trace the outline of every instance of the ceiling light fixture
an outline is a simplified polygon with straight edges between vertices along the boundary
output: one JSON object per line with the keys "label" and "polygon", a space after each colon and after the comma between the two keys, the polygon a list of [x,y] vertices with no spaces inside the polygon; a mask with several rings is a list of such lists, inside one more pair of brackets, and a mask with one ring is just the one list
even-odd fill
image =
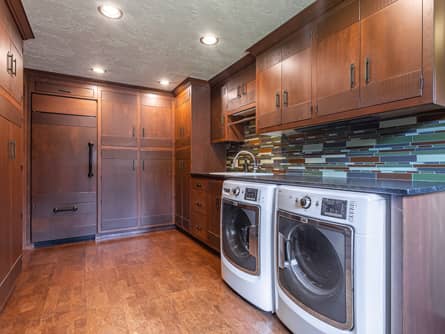
{"label": "ceiling light fixture", "polygon": [[200,38],[200,42],[205,45],[210,46],[216,45],[218,43],[219,39],[215,35],[209,34]]}
{"label": "ceiling light fixture", "polygon": [[122,10],[117,7],[113,5],[107,4],[103,4],[98,7],[98,11],[104,16],[111,19],[118,19],[122,18],[123,14]]}
{"label": "ceiling light fixture", "polygon": [[164,86],[168,86],[170,83],[170,81],[165,79],[163,79],[159,81],[160,84]]}
{"label": "ceiling light fixture", "polygon": [[103,74],[107,71],[104,68],[100,67],[95,67],[91,68],[92,71],[98,74]]}

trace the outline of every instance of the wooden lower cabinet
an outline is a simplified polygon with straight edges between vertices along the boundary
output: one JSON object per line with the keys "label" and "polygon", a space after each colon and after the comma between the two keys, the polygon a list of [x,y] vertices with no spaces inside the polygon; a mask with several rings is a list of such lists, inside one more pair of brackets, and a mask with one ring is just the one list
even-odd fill
{"label": "wooden lower cabinet", "polygon": [[22,128],[0,117],[0,213],[1,217],[0,222],[0,313],[3,308],[13,288],[15,279],[20,271],[22,251],[22,232],[23,184],[23,165]]}
{"label": "wooden lower cabinet", "polygon": [[172,209],[173,205],[172,186],[172,179],[173,175],[172,170],[172,151],[141,151],[141,200],[141,225],[149,227],[158,227],[172,224]]}
{"label": "wooden lower cabinet", "polygon": [[176,154],[175,167],[175,222],[177,226],[188,232],[191,232],[190,217],[190,159],[184,159],[183,155],[187,155],[187,153],[180,152]]}
{"label": "wooden lower cabinet", "polygon": [[223,180],[218,180],[194,177],[192,177],[191,204],[191,228],[189,232],[195,237],[217,251],[220,251],[220,209],[222,185]]}
{"label": "wooden lower cabinet", "polygon": [[138,224],[137,193],[137,150],[132,150],[111,149],[102,151],[102,167],[101,182],[102,186],[101,211],[101,221],[100,232],[117,231],[130,228],[136,228]]}

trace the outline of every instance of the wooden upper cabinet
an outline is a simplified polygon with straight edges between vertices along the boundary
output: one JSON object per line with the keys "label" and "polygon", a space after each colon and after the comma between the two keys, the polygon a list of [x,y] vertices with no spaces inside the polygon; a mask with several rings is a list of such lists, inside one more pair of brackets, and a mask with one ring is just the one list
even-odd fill
{"label": "wooden upper cabinet", "polygon": [[342,112],[359,108],[360,102],[359,86],[360,66],[360,35],[359,12],[359,0],[354,0],[336,8],[325,17],[317,24],[315,42],[316,51],[315,64],[315,85],[316,106],[317,116],[320,116]]}
{"label": "wooden upper cabinet", "polygon": [[0,84],[3,88],[8,89],[10,79],[10,75],[8,72],[9,59],[7,57],[10,50],[10,42],[9,37],[7,31],[1,23],[0,25]]}
{"label": "wooden upper cabinet", "polygon": [[257,129],[259,130],[264,128],[276,126],[281,124],[281,48],[275,48],[262,54],[257,57],[257,92],[256,115]]}
{"label": "wooden upper cabinet", "polygon": [[141,102],[141,124],[140,128],[141,142],[141,147],[162,147],[171,148],[173,144],[173,127],[171,126],[173,117],[172,112],[172,99],[167,96],[152,94],[143,94]]}
{"label": "wooden upper cabinet", "polygon": [[122,146],[133,147],[137,145],[137,122],[138,100],[137,94],[109,91],[102,91],[101,102],[101,121],[102,145],[109,146]]}
{"label": "wooden upper cabinet", "polygon": [[19,47],[17,46],[11,41],[10,44],[10,51],[13,55],[13,63],[12,65],[13,69],[13,73],[9,82],[9,89],[11,94],[16,100],[18,102],[22,105],[23,99],[23,89],[24,85],[23,76],[23,68],[24,70],[23,61],[23,56],[21,51]]}
{"label": "wooden upper cabinet", "polygon": [[226,127],[225,118],[225,114],[223,110],[223,95],[226,90],[226,86],[220,87],[219,86],[211,88],[211,138],[212,142],[220,142],[225,141],[225,125]]}
{"label": "wooden upper cabinet", "polygon": [[364,107],[422,96],[422,81],[423,25],[423,0],[397,0],[387,1],[361,0],[361,48],[363,72],[361,83],[361,102]]}
{"label": "wooden upper cabinet", "polygon": [[191,88],[189,87],[180,93],[176,99],[175,118],[175,147],[181,147],[190,146],[191,136],[191,114],[192,110],[191,99]]}
{"label": "wooden upper cabinet", "polygon": [[282,111],[281,122],[284,124],[304,120],[311,118],[312,96],[312,30],[308,27],[293,35],[284,44],[282,51]]}
{"label": "wooden upper cabinet", "polygon": [[256,100],[256,75],[255,64],[251,64],[229,79],[226,85],[227,89],[227,112],[233,112],[240,111],[246,108],[254,107]]}

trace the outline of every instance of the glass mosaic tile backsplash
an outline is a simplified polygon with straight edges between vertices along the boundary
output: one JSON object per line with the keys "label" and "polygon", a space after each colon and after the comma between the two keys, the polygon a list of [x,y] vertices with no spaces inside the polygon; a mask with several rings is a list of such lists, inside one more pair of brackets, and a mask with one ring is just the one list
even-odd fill
{"label": "glass mosaic tile backsplash", "polygon": [[245,128],[246,140],[242,143],[229,144],[227,150],[227,169],[231,171],[233,157],[240,150],[248,150],[255,154],[260,163],[261,170],[292,174],[331,177],[358,177],[423,181],[445,181],[445,111],[438,111],[411,116],[385,120],[367,119],[302,130],[287,131],[286,133],[273,135],[255,135],[255,122],[249,123]]}

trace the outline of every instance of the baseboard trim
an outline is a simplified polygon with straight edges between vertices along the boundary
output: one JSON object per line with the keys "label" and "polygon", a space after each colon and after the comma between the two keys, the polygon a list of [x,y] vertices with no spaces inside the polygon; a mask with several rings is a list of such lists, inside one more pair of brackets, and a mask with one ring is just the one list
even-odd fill
{"label": "baseboard trim", "polygon": [[6,276],[0,284],[0,312],[2,312],[8,301],[15,287],[16,281],[21,271],[22,267],[22,255],[16,260],[16,261]]}
{"label": "baseboard trim", "polygon": [[60,239],[45,241],[35,242],[34,244],[34,248],[48,247],[53,246],[65,244],[69,243],[73,243],[87,241],[94,241],[95,239],[95,235],[87,235],[89,236],[85,236],[77,237]]}
{"label": "baseboard trim", "polygon": [[96,242],[108,241],[109,240],[128,238],[135,237],[148,233],[153,232],[161,231],[174,230],[175,229],[175,225],[171,224],[171,225],[162,226],[146,228],[136,230],[128,231],[116,232],[97,234],[96,237]]}

